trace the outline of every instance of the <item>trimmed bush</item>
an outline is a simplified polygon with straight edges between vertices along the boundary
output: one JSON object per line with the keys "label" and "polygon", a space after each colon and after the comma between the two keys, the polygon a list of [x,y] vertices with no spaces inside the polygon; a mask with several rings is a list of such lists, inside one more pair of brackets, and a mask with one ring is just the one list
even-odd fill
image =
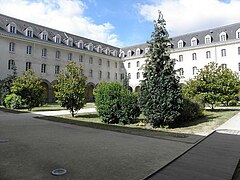
{"label": "trimmed bush", "polygon": [[231,106],[237,106],[238,103],[237,100],[231,100],[228,105]]}
{"label": "trimmed bush", "polygon": [[116,124],[120,123],[124,124],[131,123],[140,115],[140,110],[138,104],[138,97],[137,95],[132,93],[124,87],[120,83],[116,82],[106,83],[107,82],[103,82],[98,85],[94,91],[95,99],[95,101],[98,113],[104,123],[112,124]]}
{"label": "trimmed bush", "polygon": [[21,96],[17,95],[13,93],[8,95],[7,95],[4,101],[5,103],[5,107],[7,108],[16,109],[21,107],[22,105],[22,100]]}

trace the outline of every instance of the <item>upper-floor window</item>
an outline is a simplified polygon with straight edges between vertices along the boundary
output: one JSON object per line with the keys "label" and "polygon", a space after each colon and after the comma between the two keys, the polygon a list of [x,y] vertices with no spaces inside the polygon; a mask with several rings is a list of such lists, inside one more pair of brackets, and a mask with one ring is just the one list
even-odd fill
{"label": "upper-floor window", "polygon": [[141,54],[141,52],[140,48],[137,48],[136,50],[136,54],[137,56]]}
{"label": "upper-floor window", "polygon": [[138,80],[140,77],[140,73],[138,71],[136,75],[137,77]]}
{"label": "upper-floor window", "polygon": [[131,63],[129,61],[128,66],[128,68],[131,68]]}
{"label": "upper-floor window", "polygon": [[227,68],[227,64],[221,64],[222,70],[223,70]]}
{"label": "upper-floor window", "polygon": [[93,64],[93,57],[89,57],[89,64]]}
{"label": "upper-floor window", "polygon": [[107,61],[107,66],[110,67],[110,61]]}
{"label": "upper-floor window", "polygon": [[130,57],[132,56],[132,51],[130,50],[127,52],[127,56]]}
{"label": "upper-floor window", "polygon": [[100,70],[98,75],[100,80],[102,77],[102,71],[101,72]]}
{"label": "upper-floor window", "polygon": [[226,49],[221,49],[221,55],[222,57],[226,56]]}
{"label": "upper-floor window", "polygon": [[79,55],[79,62],[83,62],[83,55]]}
{"label": "upper-floor window", "polygon": [[60,59],[60,51],[56,51],[55,59],[56,57],[56,59]]}
{"label": "upper-floor window", "polygon": [[118,63],[116,61],[115,63],[115,68],[117,68],[118,67]]}
{"label": "upper-floor window", "polygon": [[41,64],[41,73],[46,73],[46,64]]}
{"label": "upper-floor window", "polygon": [[240,39],[240,27],[236,32],[236,38],[239,39]]}
{"label": "upper-floor window", "polygon": [[61,42],[61,37],[58,33],[54,38],[55,43],[56,43],[60,44]]}
{"label": "upper-floor window", "polygon": [[89,71],[89,77],[93,77],[93,70],[91,68]]}
{"label": "upper-floor window", "polygon": [[28,45],[26,49],[26,54],[32,54],[32,46]]}
{"label": "upper-floor window", "polygon": [[221,41],[226,41],[227,40],[227,36],[226,32],[221,32],[219,35],[220,42]]}
{"label": "upper-floor window", "polygon": [[46,57],[47,55],[47,50],[48,49],[44,48],[42,50],[42,57]]}
{"label": "upper-floor window", "polygon": [[124,74],[122,72],[120,75],[120,79],[123,80],[124,78]]}
{"label": "upper-floor window", "polygon": [[240,71],[240,63],[238,63],[238,71]]}
{"label": "upper-floor window", "polygon": [[119,79],[118,78],[118,74],[116,72],[115,74],[115,80]]}
{"label": "upper-floor window", "polygon": [[99,65],[102,65],[102,59],[99,59]]}
{"label": "upper-floor window", "polygon": [[110,79],[110,72],[107,72],[107,78]]}
{"label": "upper-floor window", "polygon": [[121,69],[125,68],[124,67],[124,63],[121,63]]}
{"label": "upper-floor window", "polygon": [[55,74],[59,74],[60,70],[60,66],[59,65],[55,65]]}
{"label": "upper-floor window", "polygon": [[183,55],[179,55],[179,62],[183,62]]}
{"label": "upper-floor window", "polygon": [[15,61],[11,59],[11,60],[8,61],[8,68],[9,70],[14,68],[15,64]]}
{"label": "upper-floor window", "polygon": [[113,56],[117,56],[117,51],[115,50],[113,50],[112,53]]}
{"label": "upper-floor window", "polygon": [[9,45],[9,50],[10,52],[14,52],[15,50],[15,43],[14,42],[10,42]]}
{"label": "upper-floor window", "polygon": [[211,36],[210,35],[206,35],[205,38],[205,44],[210,44],[212,40]]}
{"label": "upper-floor window", "polygon": [[238,55],[240,55],[240,47],[238,47]]}
{"label": "upper-floor window", "polygon": [[68,53],[68,60],[72,60],[72,53]]}
{"label": "upper-floor window", "polygon": [[70,36],[67,40],[67,45],[69,46],[73,46],[73,40]]}
{"label": "upper-floor window", "polygon": [[179,75],[182,76],[184,75],[184,71],[183,68],[180,68],[179,71]]}
{"label": "upper-floor window", "polygon": [[198,42],[197,38],[195,37],[194,36],[191,40],[191,46],[197,46]]}
{"label": "upper-floor window", "polygon": [[119,55],[120,58],[124,58],[125,56],[125,52],[123,51],[121,51]]}
{"label": "upper-floor window", "polygon": [[29,69],[31,69],[31,62],[26,62],[26,71]]}
{"label": "upper-floor window", "polygon": [[196,66],[194,66],[193,69],[193,75],[196,75],[198,72],[198,70]]}
{"label": "upper-floor window", "polygon": [[211,52],[210,51],[206,51],[206,57],[207,59],[211,58]]}
{"label": "upper-floor window", "polygon": [[178,48],[183,48],[184,47],[184,43],[183,40],[179,40],[178,43]]}
{"label": "upper-floor window", "polygon": [[17,31],[17,27],[15,23],[13,22],[11,22],[8,26],[8,32],[12,33],[16,33]]}
{"label": "upper-floor window", "polygon": [[48,32],[47,31],[43,31],[40,35],[41,39],[44,40],[48,40]]}
{"label": "upper-floor window", "polygon": [[26,34],[25,35],[29,37],[33,37],[33,29],[30,27],[28,27],[25,31]]}
{"label": "upper-floor window", "polygon": [[192,60],[197,60],[197,54],[196,53],[192,53]]}
{"label": "upper-floor window", "polygon": [[81,40],[79,40],[77,44],[78,48],[83,49],[83,41]]}
{"label": "upper-floor window", "polygon": [[128,79],[131,79],[131,73],[128,73],[128,77],[127,75]]}
{"label": "upper-floor window", "polygon": [[100,44],[97,48],[97,52],[100,53],[102,53],[102,48]]}
{"label": "upper-floor window", "polygon": [[88,50],[91,51],[93,51],[93,44],[91,42],[88,46]]}
{"label": "upper-floor window", "polygon": [[136,64],[137,67],[140,67],[140,61],[137,61]]}

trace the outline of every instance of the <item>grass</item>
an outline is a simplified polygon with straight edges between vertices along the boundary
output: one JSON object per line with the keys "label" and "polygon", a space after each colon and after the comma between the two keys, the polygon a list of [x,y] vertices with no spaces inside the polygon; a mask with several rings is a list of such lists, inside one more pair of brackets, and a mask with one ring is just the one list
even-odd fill
{"label": "grass", "polygon": [[[137,124],[125,125],[109,125],[102,122],[100,117],[95,113],[82,113],[75,116],[77,117],[72,118],[71,115],[67,115],[56,117],[43,117],[43,119],[60,122],[73,124],[77,125],[90,127],[102,129],[115,131],[141,135],[156,137],[168,136],[182,138],[186,137],[190,134],[200,134],[205,135],[210,133],[219,126],[238,113],[240,111],[231,111],[227,110],[223,111],[204,111],[204,117],[193,122],[188,122],[180,125],[181,127],[170,129],[172,128],[152,128],[149,123],[144,126],[137,126]],[[145,119],[141,115],[140,120]]]}

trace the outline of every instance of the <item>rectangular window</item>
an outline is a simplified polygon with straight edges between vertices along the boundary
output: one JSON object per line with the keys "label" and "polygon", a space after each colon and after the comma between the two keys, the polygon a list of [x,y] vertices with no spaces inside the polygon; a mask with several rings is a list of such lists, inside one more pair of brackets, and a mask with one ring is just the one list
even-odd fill
{"label": "rectangular window", "polygon": [[116,72],[115,74],[115,78],[117,81],[118,77],[118,74]]}
{"label": "rectangular window", "polygon": [[222,49],[221,51],[221,55],[222,57],[226,56],[226,49]]}
{"label": "rectangular window", "polygon": [[110,72],[107,73],[107,78],[110,79]]}
{"label": "rectangular window", "polygon": [[131,79],[131,73],[128,73],[128,77],[126,78]]}
{"label": "rectangular window", "polygon": [[27,46],[26,53],[28,54],[32,54],[32,46]]}
{"label": "rectangular window", "polygon": [[194,68],[193,66],[193,75],[196,75],[198,70],[197,69],[196,65]]}
{"label": "rectangular window", "polygon": [[238,71],[240,71],[240,63],[238,63]]}
{"label": "rectangular window", "polygon": [[72,60],[72,53],[68,53],[68,60]]}
{"label": "rectangular window", "polygon": [[141,78],[140,77],[140,73],[138,71],[137,73],[137,79]]}
{"label": "rectangular window", "polygon": [[240,55],[240,47],[238,47],[238,55]]}
{"label": "rectangular window", "polygon": [[10,52],[14,52],[15,50],[15,43],[11,42],[9,44],[9,50]]}
{"label": "rectangular window", "polygon": [[139,67],[140,67],[140,63],[141,62],[137,61],[136,66]]}
{"label": "rectangular window", "polygon": [[56,57],[56,59],[60,59],[60,51],[56,51],[55,59]]}
{"label": "rectangular window", "polygon": [[31,30],[27,30],[27,35],[28,37],[32,37],[33,36],[33,32]]}
{"label": "rectangular window", "polygon": [[79,57],[79,62],[83,62],[83,56],[81,54]]}
{"label": "rectangular window", "polygon": [[179,75],[182,76],[184,75],[184,71],[183,68],[180,68],[179,71]]}
{"label": "rectangular window", "polygon": [[47,55],[47,50],[48,49],[44,48],[42,50],[42,57],[46,57]]}
{"label": "rectangular window", "polygon": [[90,70],[89,73],[89,77],[93,77],[93,70]]}
{"label": "rectangular window", "polygon": [[89,57],[89,64],[93,64],[93,57]]}
{"label": "rectangular window", "polygon": [[31,69],[31,62],[26,62],[26,71],[29,69]]}
{"label": "rectangular window", "polygon": [[129,61],[128,66],[128,68],[131,68],[131,63]]}
{"label": "rectangular window", "polygon": [[227,68],[227,64],[223,64],[221,65],[222,69],[223,70]]}
{"label": "rectangular window", "polygon": [[12,33],[16,33],[16,27],[11,25],[10,28],[10,32]]}
{"label": "rectangular window", "polygon": [[12,70],[15,65],[15,61],[13,60],[9,60],[8,63],[8,67],[9,71],[11,68]]}
{"label": "rectangular window", "polygon": [[211,52],[209,51],[206,52],[206,57],[207,59],[211,58]]}
{"label": "rectangular window", "polygon": [[41,64],[41,73],[46,73],[46,64]]}
{"label": "rectangular window", "polygon": [[102,65],[102,59],[99,59],[99,65]]}
{"label": "rectangular window", "polygon": [[123,80],[124,79],[124,75],[123,72],[120,76],[120,79]]}
{"label": "rectangular window", "polygon": [[99,71],[99,79],[103,78],[102,77],[102,71]]}
{"label": "rectangular window", "polygon": [[58,65],[56,65],[55,68],[55,74],[59,74],[60,70],[60,66]]}
{"label": "rectangular window", "polygon": [[179,62],[183,62],[183,55],[179,55]]}
{"label": "rectangular window", "polygon": [[196,53],[193,53],[192,56],[192,60],[197,60],[197,57]]}
{"label": "rectangular window", "polygon": [[107,66],[110,67],[110,61],[107,61]]}
{"label": "rectangular window", "polygon": [[123,70],[124,66],[124,63],[121,63],[121,67]]}
{"label": "rectangular window", "polygon": [[117,68],[118,67],[118,63],[116,61],[115,63],[115,68]]}

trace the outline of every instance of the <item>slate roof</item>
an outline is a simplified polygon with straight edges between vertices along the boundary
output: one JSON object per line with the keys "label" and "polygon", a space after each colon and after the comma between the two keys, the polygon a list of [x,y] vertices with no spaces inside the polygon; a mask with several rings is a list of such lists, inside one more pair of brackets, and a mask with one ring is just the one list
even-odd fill
{"label": "slate roof", "polygon": [[33,30],[33,38],[36,39],[41,40],[40,37],[40,33],[44,31],[44,30],[48,32],[48,42],[51,43],[55,43],[53,37],[58,34],[61,36],[62,45],[65,45],[64,41],[67,40],[68,36],[72,38],[74,43],[73,47],[77,48],[75,44],[77,42],[80,40],[82,40],[84,44],[84,49],[87,50],[86,44],[87,45],[91,43],[92,43],[94,47],[94,50],[96,50],[96,47],[100,45],[102,45],[101,46],[103,50],[107,48],[109,48],[111,52],[112,51],[116,50],[118,53],[120,49],[121,48],[113,46],[100,42],[96,41],[83,37],[79,36],[69,33],[50,28],[36,24],[29,22],[21,20],[11,17],[1,14],[0,15],[0,32],[7,32],[7,28],[8,24],[14,22],[17,26],[17,33],[16,35],[24,36],[27,38],[30,38],[25,36],[25,33],[26,28],[31,27]]}

